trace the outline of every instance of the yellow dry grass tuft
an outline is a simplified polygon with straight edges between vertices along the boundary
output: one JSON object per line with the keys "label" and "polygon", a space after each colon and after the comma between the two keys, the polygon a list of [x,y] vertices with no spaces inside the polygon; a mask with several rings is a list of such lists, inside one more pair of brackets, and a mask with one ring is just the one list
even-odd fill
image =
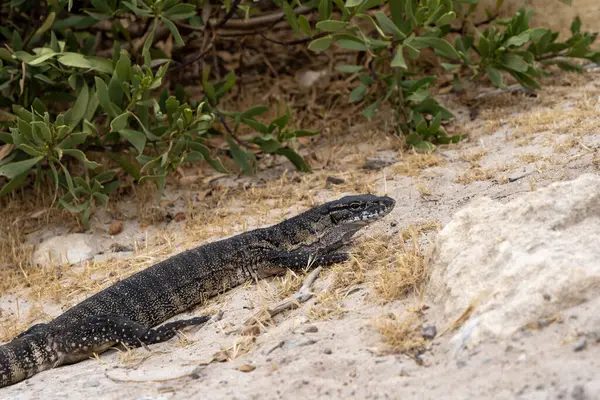
{"label": "yellow dry grass tuft", "polygon": [[393,353],[414,353],[425,348],[426,342],[422,335],[422,323],[419,317],[415,313],[411,313],[405,318],[401,319],[393,314],[380,317],[373,321],[372,325],[379,333],[383,338],[387,346],[387,351]]}
{"label": "yellow dry grass tuft", "polygon": [[256,337],[254,336],[247,335],[236,338],[231,346],[227,348],[222,349],[213,355],[213,360],[221,362],[232,361],[252,351],[255,347]]}
{"label": "yellow dry grass tuft", "polygon": [[427,273],[426,262],[421,251],[419,240],[419,231],[415,228],[409,229],[410,238],[408,244],[401,240],[399,245],[391,245],[394,249],[393,260],[387,264],[378,269],[374,283],[374,287],[378,295],[384,302],[388,302],[402,298],[411,293],[420,294],[427,277]]}
{"label": "yellow dry grass tuft", "polygon": [[341,317],[346,311],[341,304],[341,302],[345,296],[343,289],[338,289],[336,290],[327,290],[319,294],[316,298],[316,303],[307,309],[308,318],[312,321],[328,320]]}
{"label": "yellow dry grass tuft", "polygon": [[485,150],[479,150],[481,151],[476,151],[464,152],[460,154],[460,159],[465,162],[471,163],[471,167],[479,167],[479,164],[482,158],[486,155],[487,155],[487,151]]}
{"label": "yellow dry grass tuft", "polygon": [[413,176],[417,176],[425,169],[445,164],[438,154],[430,153],[419,153],[414,151],[405,155],[403,161],[392,167],[392,171],[400,175]]}
{"label": "yellow dry grass tuft", "polygon": [[481,181],[493,179],[495,176],[494,171],[490,169],[478,168],[469,168],[462,174],[458,176],[455,180],[456,183],[464,184],[468,184],[472,183],[476,181]]}

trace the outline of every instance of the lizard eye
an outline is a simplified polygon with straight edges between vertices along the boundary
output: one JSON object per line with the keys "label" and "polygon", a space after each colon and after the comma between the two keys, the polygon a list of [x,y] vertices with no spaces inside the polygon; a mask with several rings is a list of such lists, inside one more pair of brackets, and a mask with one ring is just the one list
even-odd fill
{"label": "lizard eye", "polygon": [[360,204],[358,203],[352,203],[350,206],[351,209],[356,210],[360,209]]}

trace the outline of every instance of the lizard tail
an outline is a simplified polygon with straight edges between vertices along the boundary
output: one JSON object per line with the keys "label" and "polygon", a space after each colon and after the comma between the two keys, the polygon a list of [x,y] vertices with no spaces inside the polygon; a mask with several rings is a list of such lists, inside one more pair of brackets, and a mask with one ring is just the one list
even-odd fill
{"label": "lizard tail", "polygon": [[31,334],[19,337],[4,345],[0,346],[0,388],[14,384],[24,380],[42,371],[52,368],[58,359],[58,354],[47,339],[46,335],[40,334]]}

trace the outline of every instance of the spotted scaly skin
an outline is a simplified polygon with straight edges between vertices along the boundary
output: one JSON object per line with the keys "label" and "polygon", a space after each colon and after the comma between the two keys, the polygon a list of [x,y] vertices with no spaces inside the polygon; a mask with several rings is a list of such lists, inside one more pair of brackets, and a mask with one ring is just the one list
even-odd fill
{"label": "spotted scaly skin", "polygon": [[393,198],[370,195],[359,195],[346,197],[320,205],[273,226],[249,231],[230,238],[207,244],[178,254],[116,283],[76,305],[47,324],[36,324],[0,348],[0,387],[15,384],[45,370],[83,360],[117,345],[138,346],[163,342],[175,336],[177,330],[189,326],[200,325],[209,320],[208,316],[174,321],[158,326],[174,316],[202,303],[207,299],[250,280],[255,280],[283,272],[286,268],[298,270],[308,267],[326,266],[347,260],[349,254],[337,251],[348,242],[358,230],[388,214],[396,206]]}

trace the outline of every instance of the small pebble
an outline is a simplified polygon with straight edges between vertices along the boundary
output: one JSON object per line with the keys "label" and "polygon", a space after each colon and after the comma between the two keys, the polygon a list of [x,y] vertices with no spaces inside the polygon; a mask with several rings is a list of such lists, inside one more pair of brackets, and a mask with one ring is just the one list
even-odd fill
{"label": "small pebble", "polygon": [[585,337],[582,337],[576,342],[574,347],[574,351],[577,352],[584,350],[587,346],[587,341]]}
{"label": "small pebble", "polygon": [[309,333],[319,332],[317,327],[313,325],[308,325],[304,330],[304,332]]}
{"label": "small pebble", "polygon": [[332,354],[332,350],[329,348],[325,348],[327,349],[324,349],[323,353],[324,351],[324,353],[330,355],[328,354]]}
{"label": "small pebble", "polygon": [[326,185],[337,185],[344,184],[345,182],[345,180],[341,178],[331,177],[333,176],[328,176],[326,179]]}
{"label": "small pebble", "polygon": [[435,326],[436,325],[427,325],[422,328],[422,335],[424,339],[429,340],[433,340],[437,334],[437,330]]}
{"label": "small pebble", "polygon": [[114,221],[109,227],[109,234],[112,235],[116,235],[122,232],[123,230],[123,225],[121,221]]}
{"label": "small pebble", "polygon": [[248,364],[244,364],[240,366],[237,369],[242,372],[251,372],[255,370],[256,368],[256,366]]}

